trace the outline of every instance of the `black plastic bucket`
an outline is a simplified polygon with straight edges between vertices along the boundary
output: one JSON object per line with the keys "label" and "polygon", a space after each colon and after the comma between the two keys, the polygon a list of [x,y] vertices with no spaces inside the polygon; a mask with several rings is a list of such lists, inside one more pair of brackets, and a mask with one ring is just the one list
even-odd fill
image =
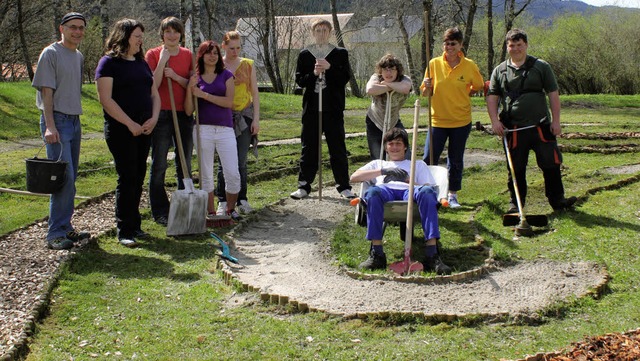
{"label": "black plastic bucket", "polygon": [[68,162],[61,161],[62,154],[62,150],[57,160],[45,159],[41,159],[37,157],[40,152],[39,150],[35,157],[31,158],[25,159],[26,165],[26,187],[29,192],[37,193],[50,194],[59,191],[62,187],[65,179],[67,166]]}

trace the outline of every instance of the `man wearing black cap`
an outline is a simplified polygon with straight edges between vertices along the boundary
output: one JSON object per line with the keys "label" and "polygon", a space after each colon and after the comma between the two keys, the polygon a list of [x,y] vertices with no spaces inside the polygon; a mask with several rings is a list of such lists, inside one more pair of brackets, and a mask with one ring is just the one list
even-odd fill
{"label": "man wearing black cap", "polygon": [[78,170],[81,135],[80,114],[82,114],[81,101],[82,76],[84,59],[82,54],[78,51],[78,47],[84,36],[87,21],[81,13],[71,12],[63,17],[59,27],[62,39],[46,47],[40,55],[32,86],[37,89],[36,104],[41,112],[40,123],[41,133],[46,144],[47,156],[51,159],[61,158],[67,165],[64,184],[59,191],[51,195],[48,225],[47,246],[53,250],[69,249],[73,247],[74,243],[89,238],[90,234],[86,232],[76,232],[71,224],[71,219],[74,211],[75,185]]}

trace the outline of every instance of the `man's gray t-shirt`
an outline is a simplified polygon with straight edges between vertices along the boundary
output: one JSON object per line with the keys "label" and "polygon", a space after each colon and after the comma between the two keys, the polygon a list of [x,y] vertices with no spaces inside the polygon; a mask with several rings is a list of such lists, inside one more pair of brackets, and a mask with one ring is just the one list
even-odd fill
{"label": "man's gray t-shirt", "polygon": [[42,112],[44,109],[41,90],[43,86],[54,89],[53,98],[53,110],[62,113],[69,115],[82,115],[81,98],[82,77],[84,57],[80,51],[68,49],[58,42],[56,42],[45,48],[40,55],[32,86],[38,90],[36,96],[36,105]]}

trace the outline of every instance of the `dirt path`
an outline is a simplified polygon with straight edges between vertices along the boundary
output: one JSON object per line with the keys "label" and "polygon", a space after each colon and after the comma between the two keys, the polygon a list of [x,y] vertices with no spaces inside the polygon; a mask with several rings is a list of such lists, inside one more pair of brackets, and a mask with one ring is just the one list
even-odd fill
{"label": "dirt path", "polygon": [[524,262],[511,267],[500,268],[481,277],[460,282],[446,282],[442,284],[401,282],[393,280],[365,280],[353,278],[335,265],[328,250],[328,239],[337,225],[354,209],[333,190],[328,190],[322,201],[314,197],[299,201],[287,199],[280,204],[261,210],[252,223],[238,229],[231,235],[235,246],[233,252],[243,267],[224,266],[226,270],[241,283],[265,296],[284,296],[291,305],[299,305],[346,317],[395,313],[418,314],[422,317],[461,317],[472,315],[500,317],[524,315],[530,316],[555,302],[582,296],[606,282],[607,278],[603,269],[592,263],[564,263],[542,260],[533,263]]}

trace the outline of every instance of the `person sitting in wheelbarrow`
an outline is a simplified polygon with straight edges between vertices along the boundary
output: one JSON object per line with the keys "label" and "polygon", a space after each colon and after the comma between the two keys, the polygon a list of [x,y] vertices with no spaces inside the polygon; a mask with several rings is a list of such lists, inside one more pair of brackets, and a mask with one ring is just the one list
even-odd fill
{"label": "person sitting in wheelbarrow", "polygon": [[[350,182],[365,182],[375,180],[375,185],[368,188],[362,199],[367,206],[367,233],[366,238],[371,241],[371,246],[369,258],[358,266],[362,269],[374,270],[387,268],[387,260],[382,246],[384,206],[386,202],[398,200],[407,200],[409,192],[409,175],[411,164],[411,160],[405,160],[405,153],[409,148],[408,135],[404,129],[392,128],[384,134],[385,151],[388,155],[388,161],[374,160],[355,171],[350,178]],[[423,264],[426,271],[433,271],[440,275],[451,273],[451,267],[447,266],[439,257],[437,246],[437,241],[440,237],[437,209],[438,205],[436,183],[426,164],[422,162],[416,162],[414,199],[418,206],[425,239],[425,255]]]}

